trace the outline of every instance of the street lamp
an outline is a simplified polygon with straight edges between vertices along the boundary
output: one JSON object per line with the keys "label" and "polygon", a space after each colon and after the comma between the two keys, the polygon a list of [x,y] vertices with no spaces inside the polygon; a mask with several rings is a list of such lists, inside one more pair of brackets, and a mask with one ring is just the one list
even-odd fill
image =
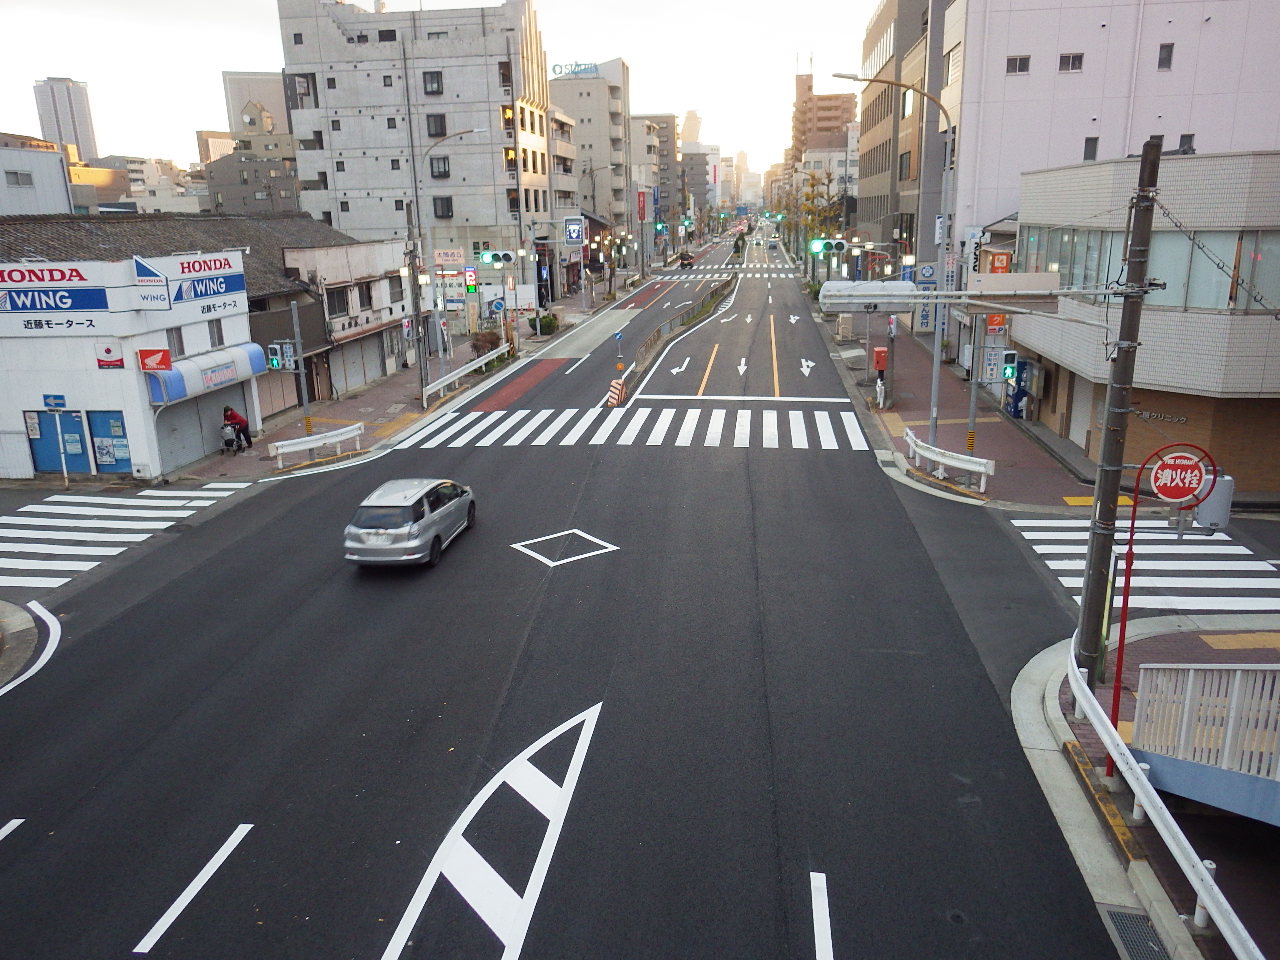
{"label": "street lamp", "polygon": [[[865,78],[855,75],[836,73],[835,77],[865,83],[880,83],[913,91],[936,105],[942,114],[946,124],[941,202],[941,213],[943,221],[943,244],[940,250],[936,267],[940,291],[949,292],[951,287],[947,265],[953,257],[952,229],[948,219],[951,214],[953,180],[952,167],[954,163],[956,133],[949,113],[939,99],[916,86],[898,81],[876,78]],[[928,444],[936,447],[942,344],[942,319],[940,314],[943,304],[935,304],[934,317],[934,346],[932,364],[929,433]],[[949,304],[945,309],[950,312]]]}

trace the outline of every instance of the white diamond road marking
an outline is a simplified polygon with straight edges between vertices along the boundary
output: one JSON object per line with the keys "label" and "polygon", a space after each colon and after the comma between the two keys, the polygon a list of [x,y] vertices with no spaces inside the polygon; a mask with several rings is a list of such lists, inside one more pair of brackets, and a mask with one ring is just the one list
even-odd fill
{"label": "white diamond road marking", "polygon": [[251,484],[239,483],[209,484],[197,491],[141,491],[133,497],[57,494],[18,508],[14,515],[0,516],[0,588],[53,589],[70,581],[70,575],[95,568],[105,559],[125,552],[129,545],[147,540],[154,532],[171,527],[177,521],[194,514],[197,507],[213,505]]}
{"label": "white diamond road marking", "polygon": [[[1220,531],[1208,535],[1189,533],[1180,540],[1164,520],[1138,520],[1133,539],[1134,558],[1129,606],[1132,611],[1209,611],[1232,612],[1280,611],[1280,573],[1269,563],[1256,559],[1250,550]],[[1078,604],[1081,599],[1090,520],[1077,518],[1019,519],[1011,522]],[[1117,575],[1123,576],[1123,560],[1130,546],[1127,526],[1116,531],[1113,553],[1121,559]],[[1118,583],[1114,604],[1120,604]]]}
{"label": "white diamond road marking", "polygon": [[[413,894],[382,956],[382,960],[399,960],[415,928],[421,923],[427,930],[449,922],[447,917],[423,916],[436,883],[443,876],[503,944],[503,957],[518,959],[582,769],[602,704],[598,703],[545,734],[505,765],[471,800],[445,836]],[[462,835],[488,801],[505,784],[547,819],[547,827],[522,895],[513,889]],[[563,783],[558,785],[534,766],[529,760],[548,744],[579,727],[570,764]]]}
{"label": "white diamond road marking", "polygon": [[[620,547],[609,543],[576,528],[510,545],[515,549],[524,553],[536,559],[550,567],[560,566],[568,563],[620,549]],[[553,559],[530,548],[532,545],[568,535],[575,535],[597,545],[600,548],[558,560]]]}

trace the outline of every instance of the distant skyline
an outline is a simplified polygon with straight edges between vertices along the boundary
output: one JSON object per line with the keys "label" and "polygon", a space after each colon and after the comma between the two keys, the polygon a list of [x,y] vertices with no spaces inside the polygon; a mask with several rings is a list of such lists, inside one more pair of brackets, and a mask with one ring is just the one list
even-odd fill
{"label": "distant skyline", "polygon": [[[177,6],[158,0],[137,0],[123,7],[94,0],[29,0],[7,4],[6,34],[25,41],[8,43],[0,67],[0,132],[40,136],[33,86],[47,77],[67,77],[86,83],[101,155],[121,154],[173,160],[185,168],[197,160],[196,129],[223,130],[226,120],[221,73],[225,71],[273,71],[283,65],[275,3],[270,0],[227,0],[216,6]],[[549,63],[601,62],[621,56],[631,67],[631,100],[633,113],[672,113],[681,118],[692,109],[702,117],[702,142],[720,146],[726,156],[746,152],[750,169],[759,173],[780,160],[789,140],[795,73],[814,73],[817,93],[857,92],[854,84],[831,78],[833,72],[857,73],[860,65],[863,31],[876,0],[855,0],[816,17],[796,18],[764,2],[727,7],[670,0],[650,0],[640,8],[593,8],[585,18],[580,0],[533,0]],[[443,9],[497,4],[388,0],[388,9]],[[372,10],[372,0],[357,5]]]}

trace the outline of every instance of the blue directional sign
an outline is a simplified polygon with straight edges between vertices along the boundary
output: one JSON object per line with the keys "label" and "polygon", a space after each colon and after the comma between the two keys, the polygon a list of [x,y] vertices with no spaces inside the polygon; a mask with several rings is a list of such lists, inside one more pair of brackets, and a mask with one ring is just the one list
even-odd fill
{"label": "blue directional sign", "polygon": [[565,217],[563,221],[564,239],[564,245],[582,245],[585,241],[585,221],[583,217]]}
{"label": "blue directional sign", "polygon": [[65,395],[58,395],[44,394],[43,400],[46,411],[51,412],[60,409],[65,409],[66,405],[66,399]]}

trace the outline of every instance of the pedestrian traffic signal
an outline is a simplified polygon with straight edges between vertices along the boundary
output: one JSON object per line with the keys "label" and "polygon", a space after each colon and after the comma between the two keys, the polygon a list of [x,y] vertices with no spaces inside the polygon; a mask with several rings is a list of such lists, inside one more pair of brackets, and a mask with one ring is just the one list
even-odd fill
{"label": "pedestrian traffic signal", "polygon": [[1007,350],[1002,352],[1001,378],[1007,380],[1016,380],[1017,376],[1017,368],[1018,356],[1016,351],[1012,350]]}
{"label": "pedestrian traffic signal", "polygon": [[282,365],[281,347],[276,344],[271,344],[267,346],[267,360],[269,368],[275,370],[281,369]]}

